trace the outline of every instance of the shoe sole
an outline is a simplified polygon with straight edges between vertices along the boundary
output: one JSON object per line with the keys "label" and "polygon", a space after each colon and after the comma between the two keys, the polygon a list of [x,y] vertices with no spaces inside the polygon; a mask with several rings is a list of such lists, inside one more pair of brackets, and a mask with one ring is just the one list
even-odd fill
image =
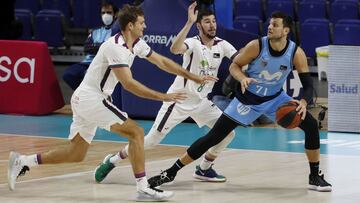
{"label": "shoe sole", "polygon": [[206,182],[219,182],[217,183],[222,182],[226,182],[226,178],[224,179],[210,178],[198,175],[194,173],[193,176],[195,179],[200,180]]}
{"label": "shoe sole", "polygon": [[[105,177],[104,178],[104,179],[100,181],[96,180],[96,176],[94,175],[96,175],[96,171],[97,171],[101,164],[99,165],[95,168],[93,175],[94,179],[95,182],[100,184],[101,183],[105,180],[107,176]],[[108,159],[112,157],[113,155],[112,154],[108,154],[104,159],[102,162],[103,163]]]}
{"label": "shoe sole", "polygon": [[170,198],[171,198],[175,195],[174,191],[170,196],[159,199],[143,198],[145,199],[135,199],[136,202],[166,202],[170,200]]}
{"label": "shoe sole", "polygon": [[308,185],[308,189],[311,190],[312,190],[320,192],[330,192],[332,191],[332,187],[329,186],[325,187],[321,187],[312,185]]}
{"label": "shoe sole", "polygon": [[13,182],[11,177],[11,173],[15,160],[19,157],[19,153],[18,153],[11,151],[9,155],[8,170],[7,176],[8,178],[8,186],[11,191],[13,191],[15,188],[15,184],[16,178],[14,182]]}

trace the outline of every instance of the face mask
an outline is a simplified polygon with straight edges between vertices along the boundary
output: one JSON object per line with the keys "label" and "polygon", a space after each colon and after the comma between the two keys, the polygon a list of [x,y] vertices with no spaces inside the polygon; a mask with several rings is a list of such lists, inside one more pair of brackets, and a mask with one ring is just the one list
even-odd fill
{"label": "face mask", "polygon": [[109,14],[106,13],[102,15],[102,20],[105,25],[110,25],[111,24],[113,20],[113,16]]}

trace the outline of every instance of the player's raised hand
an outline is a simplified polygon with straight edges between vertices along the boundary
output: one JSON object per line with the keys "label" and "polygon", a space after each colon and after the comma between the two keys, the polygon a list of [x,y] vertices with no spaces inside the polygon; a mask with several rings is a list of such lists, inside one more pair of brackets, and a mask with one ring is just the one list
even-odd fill
{"label": "player's raised hand", "polygon": [[180,102],[186,99],[187,98],[186,93],[182,92],[177,92],[179,93],[169,93],[165,94],[164,99],[163,97],[163,101],[168,102]]}
{"label": "player's raised hand", "polygon": [[192,23],[195,23],[197,19],[198,14],[198,10],[195,10],[196,6],[197,6],[197,2],[195,0],[195,2],[191,4],[188,8],[188,21]]}

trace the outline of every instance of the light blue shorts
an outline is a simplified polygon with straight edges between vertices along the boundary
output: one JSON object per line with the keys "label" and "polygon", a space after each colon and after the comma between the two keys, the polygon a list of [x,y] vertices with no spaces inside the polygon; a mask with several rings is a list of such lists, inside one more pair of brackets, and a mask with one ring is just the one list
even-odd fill
{"label": "light blue shorts", "polygon": [[275,122],[275,119],[276,111],[278,107],[285,103],[290,101],[294,99],[285,93],[285,91],[282,91],[281,94],[271,100],[268,101],[258,105],[245,105],[243,104],[235,97],[224,111],[224,114],[236,121],[245,126],[249,125],[259,117],[264,114],[266,116],[270,119]]}

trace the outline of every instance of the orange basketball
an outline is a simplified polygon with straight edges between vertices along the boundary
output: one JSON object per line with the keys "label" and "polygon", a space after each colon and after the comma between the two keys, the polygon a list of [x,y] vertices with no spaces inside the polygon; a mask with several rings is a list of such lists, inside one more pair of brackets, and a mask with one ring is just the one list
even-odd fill
{"label": "orange basketball", "polygon": [[296,109],[298,105],[296,102],[291,101],[282,105],[277,109],[276,116],[276,120],[279,125],[285,128],[290,129],[294,128],[299,126],[302,120],[301,119],[301,115],[298,114],[296,110]]}

